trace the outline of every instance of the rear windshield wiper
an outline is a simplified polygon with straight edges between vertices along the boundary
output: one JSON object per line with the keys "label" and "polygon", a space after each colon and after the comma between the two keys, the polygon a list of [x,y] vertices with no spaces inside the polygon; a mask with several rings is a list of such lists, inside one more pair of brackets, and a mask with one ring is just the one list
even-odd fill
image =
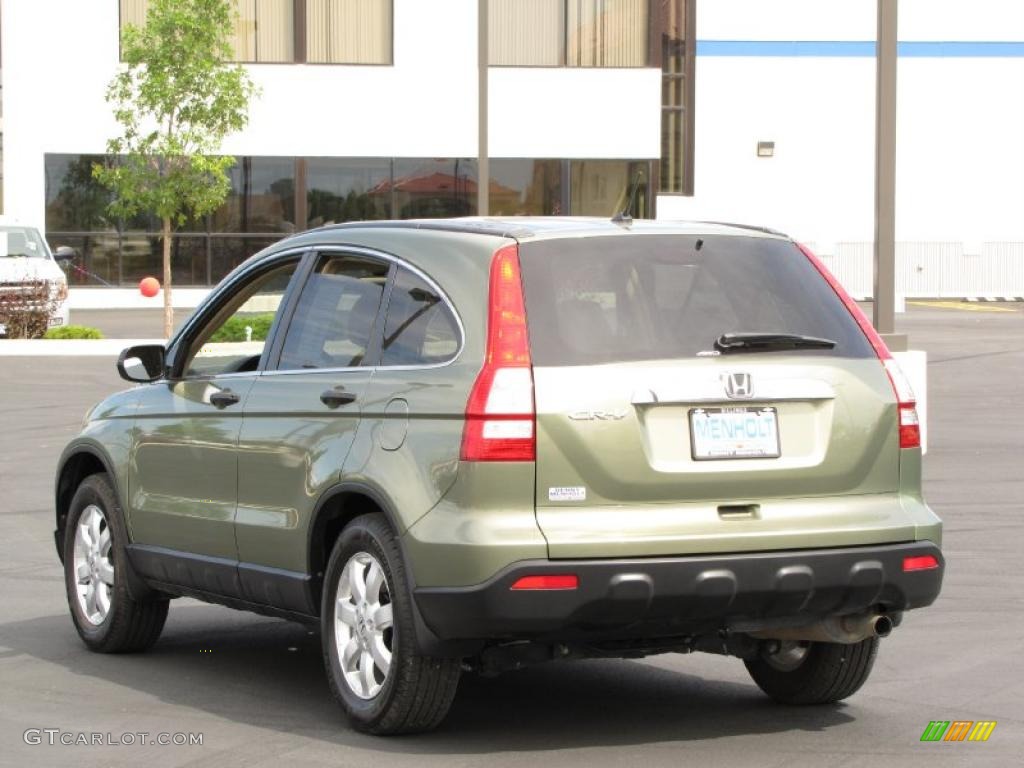
{"label": "rear windshield wiper", "polygon": [[727,333],[721,335],[714,343],[715,349],[723,353],[748,352],[795,349],[833,349],[837,342],[828,339],[796,334],[778,333]]}

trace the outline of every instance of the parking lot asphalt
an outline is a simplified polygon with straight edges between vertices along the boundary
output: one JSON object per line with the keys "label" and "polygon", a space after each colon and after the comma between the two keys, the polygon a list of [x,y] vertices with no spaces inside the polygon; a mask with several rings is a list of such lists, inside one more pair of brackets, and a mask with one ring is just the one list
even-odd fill
{"label": "parking lot asphalt", "polygon": [[[773,704],[751,683],[740,660],[703,655],[667,655],[646,660],[554,663],[486,680],[465,675],[450,717],[435,734],[381,740],[351,732],[331,697],[323,674],[318,635],[301,626],[187,600],[174,601],[161,641],[146,655],[104,656],[87,652],[71,626],[53,542],[52,477],[59,451],[77,429],[89,404],[122,387],[110,361],[96,358],[0,358],[0,387],[4,405],[0,469],[0,765],[153,766],[508,766],[540,761],[546,766],[850,766],[1020,765],[1024,759],[1024,455],[1024,313],[1020,305],[985,310],[913,305],[897,322],[915,347],[929,352],[930,426],[925,471],[926,498],[945,521],[946,579],[943,594],[931,609],[907,614],[903,626],[883,642],[873,675],[862,691],[842,705],[818,708],[788,708]],[[80,732],[202,732],[202,746],[101,745],[81,746],[26,745],[22,734],[30,728]],[[920,743],[921,734],[930,720],[995,720],[998,724],[987,743]]]}

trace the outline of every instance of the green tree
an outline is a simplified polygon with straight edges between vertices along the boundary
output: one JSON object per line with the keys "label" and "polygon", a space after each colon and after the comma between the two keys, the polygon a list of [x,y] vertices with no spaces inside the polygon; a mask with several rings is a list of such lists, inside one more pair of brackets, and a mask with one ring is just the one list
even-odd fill
{"label": "green tree", "polygon": [[248,120],[248,104],[256,89],[242,66],[227,64],[232,54],[230,37],[235,27],[235,10],[230,0],[150,0],[144,27],[125,25],[120,39],[124,66],[108,86],[107,97],[121,130],[119,136],[107,142],[107,153],[117,156],[117,161],[93,166],[94,177],[113,191],[112,213],[126,219],[141,212],[156,215],[162,222],[164,314],[164,333],[169,339],[173,328],[171,261],[171,233],[189,218],[205,216],[224,202],[230,188],[226,172],[235,159],[218,154],[224,137],[244,127]]}

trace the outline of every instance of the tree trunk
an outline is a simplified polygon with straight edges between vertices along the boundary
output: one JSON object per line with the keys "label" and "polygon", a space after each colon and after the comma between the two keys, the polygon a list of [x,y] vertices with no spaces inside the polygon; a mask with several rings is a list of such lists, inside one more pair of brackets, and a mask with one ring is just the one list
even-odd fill
{"label": "tree trunk", "polygon": [[174,322],[174,314],[172,302],[171,242],[171,218],[164,218],[162,231],[163,241],[163,280],[164,316],[164,338],[169,340],[173,332]]}

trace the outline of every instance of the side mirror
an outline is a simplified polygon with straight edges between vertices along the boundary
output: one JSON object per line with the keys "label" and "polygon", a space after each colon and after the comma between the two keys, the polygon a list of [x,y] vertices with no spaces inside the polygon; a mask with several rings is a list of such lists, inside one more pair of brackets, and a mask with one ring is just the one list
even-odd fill
{"label": "side mirror", "polygon": [[165,376],[166,360],[166,351],[163,345],[150,344],[133,346],[122,351],[117,362],[117,369],[121,377],[128,381],[139,383],[147,383],[155,381]]}
{"label": "side mirror", "polygon": [[75,249],[69,246],[63,245],[57,247],[53,254],[55,260],[59,262],[70,261],[77,257],[77,253]]}

